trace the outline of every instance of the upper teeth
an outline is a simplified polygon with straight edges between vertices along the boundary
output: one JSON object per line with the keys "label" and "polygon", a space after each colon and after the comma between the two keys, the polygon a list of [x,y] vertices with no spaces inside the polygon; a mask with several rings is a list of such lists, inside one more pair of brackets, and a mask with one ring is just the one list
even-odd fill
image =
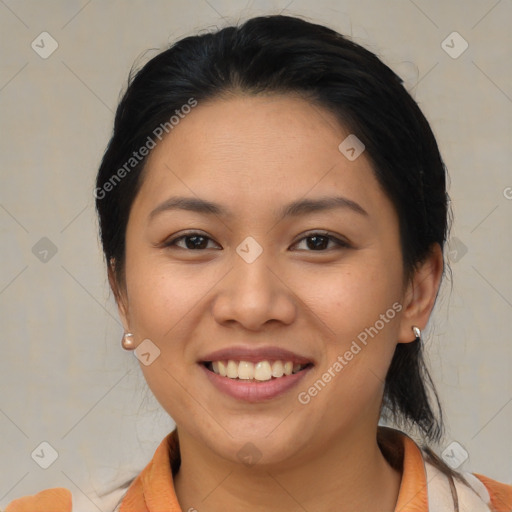
{"label": "upper teeth", "polygon": [[261,381],[271,380],[272,376],[276,378],[298,372],[306,366],[288,361],[284,362],[279,360],[271,363],[267,360],[260,361],[255,363],[247,361],[242,361],[228,360],[226,361],[216,361],[212,362],[212,368],[215,373],[227,378],[248,380],[253,379]]}

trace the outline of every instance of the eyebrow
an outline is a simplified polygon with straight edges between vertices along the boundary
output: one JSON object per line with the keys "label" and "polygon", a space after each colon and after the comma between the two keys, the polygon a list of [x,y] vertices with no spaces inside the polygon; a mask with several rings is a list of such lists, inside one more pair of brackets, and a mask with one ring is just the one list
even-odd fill
{"label": "eyebrow", "polygon": [[[305,215],[312,213],[331,210],[339,208],[348,209],[363,216],[368,216],[367,211],[360,205],[354,201],[342,196],[328,196],[315,199],[302,199],[294,201],[284,206],[278,213],[278,219],[281,220],[287,217],[293,217]],[[155,208],[149,215],[149,220],[151,220],[157,215],[163,212],[178,210],[190,211],[203,214],[222,216],[232,219],[235,215],[230,210],[219,204],[207,200],[190,197],[173,196],[169,198]]]}

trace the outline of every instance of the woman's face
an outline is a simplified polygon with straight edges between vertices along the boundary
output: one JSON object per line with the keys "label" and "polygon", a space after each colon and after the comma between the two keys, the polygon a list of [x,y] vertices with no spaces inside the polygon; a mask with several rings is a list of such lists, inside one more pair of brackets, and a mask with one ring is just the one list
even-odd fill
{"label": "woman's face", "polygon": [[[126,235],[126,286],[120,306],[125,328],[134,333],[137,344],[145,340],[141,368],[154,395],[184,433],[219,456],[236,461],[245,453],[270,463],[298,460],[325,445],[329,439],[354,436],[376,429],[385,378],[397,341],[413,340],[410,321],[406,324],[402,307],[405,296],[398,219],[392,205],[377,182],[365,153],[354,159],[351,150],[343,154],[338,147],[349,134],[329,112],[291,95],[255,96],[241,95],[197,105],[151,153],[147,162],[145,179],[131,209]],[[268,378],[285,370],[277,361],[309,365],[295,375]],[[218,375],[205,365],[214,359],[216,369],[229,359],[228,371],[239,380]],[[200,205],[200,201],[215,203],[217,211]]]}

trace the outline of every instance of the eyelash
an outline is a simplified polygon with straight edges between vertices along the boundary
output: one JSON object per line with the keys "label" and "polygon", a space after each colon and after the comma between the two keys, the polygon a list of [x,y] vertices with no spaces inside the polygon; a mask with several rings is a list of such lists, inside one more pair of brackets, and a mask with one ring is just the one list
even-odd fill
{"label": "eyelash", "polygon": [[[350,248],[351,246],[348,242],[341,240],[338,238],[325,231],[315,231],[310,233],[309,233],[294,244],[295,245],[309,238],[319,237],[323,237],[329,239],[327,240],[332,241],[340,248]],[[190,249],[182,247],[177,246],[176,244],[178,241],[196,236],[211,240],[211,238],[199,232],[192,231],[188,233],[180,235],[180,236],[165,242],[164,241],[163,247],[170,248],[175,246],[188,251],[203,251],[207,249]],[[306,252],[326,252],[330,249],[317,250],[319,251],[311,250],[306,250]]]}

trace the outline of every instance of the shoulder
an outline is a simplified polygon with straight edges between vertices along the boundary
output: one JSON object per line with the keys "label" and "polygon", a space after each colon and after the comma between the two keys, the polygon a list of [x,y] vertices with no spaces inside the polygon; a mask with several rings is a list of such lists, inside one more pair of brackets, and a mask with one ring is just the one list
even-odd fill
{"label": "shoulder", "polygon": [[473,474],[473,478],[483,485],[489,494],[490,501],[496,511],[500,512],[503,511],[508,512],[512,511],[512,485],[505,484],[494,480],[479,474]]}
{"label": "shoulder", "polygon": [[82,492],[74,495],[67,488],[57,487],[44,490],[36,494],[22,497],[10,502],[5,509],[0,509],[0,512],[76,512],[89,511],[91,503],[101,502],[101,508],[96,505],[97,510],[111,510],[118,511],[121,505],[130,510],[147,511],[145,492],[152,492],[145,487],[150,484],[161,492],[161,489],[167,489],[169,494],[174,498],[172,484],[172,472],[180,465],[180,457],[177,430],[174,430],[163,439],[157,449],[152,459],[143,470],[135,475],[131,474],[129,479],[121,485],[100,494],[88,490],[86,495]]}
{"label": "shoulder", "polygon": [[0,508],[0,512],[90,512],[92,503],[99,510],[116,512],[119,508],[122,499],[126,493],[128,486],[132,483],[133,479],[115,487],[99,485],[99,493],[96,486],[87,487],[82,486],[80,492],[74,493],[65,488],[50,488],[33,495],[28,495],[14,500],[9,503],[6,508]]}
{"label": "shoulder", "polygon": [[431,463],[428,454],[411,438],[405,433],[391,429],[385,429],[381,428],[379,432],[382,447],[394,456],[389,457],[390,464],[402,470],[401,498],[403,493],[403,503],[417,502],[417,509],[432,512],[444,512],[448,510],[458,510],[462,512],[512,512],[512,485],[505,484],[476,473],[459,473],[461,479],[450,476],[448,472],[442,471],[438,466]]}
{"label": "shoulder", "polygon": [[53,512],[72,512],[72,494],[67,488],[51,488],[42,491],[34,495],[26,496],[15,500],[8,504],[4,512],[47,512],[51,510]]}
{"label": "shoulder", "polygon": [[458,505],[460,512],[512,512],[512,486],[491,479],[482,475],[469,473],[460,473],[465,482],[455,479],[450,479],[429,462],[425,461],[425,467],[428,484],[428,493],[429,511],[444,510],[442,505],[454,500]]}

